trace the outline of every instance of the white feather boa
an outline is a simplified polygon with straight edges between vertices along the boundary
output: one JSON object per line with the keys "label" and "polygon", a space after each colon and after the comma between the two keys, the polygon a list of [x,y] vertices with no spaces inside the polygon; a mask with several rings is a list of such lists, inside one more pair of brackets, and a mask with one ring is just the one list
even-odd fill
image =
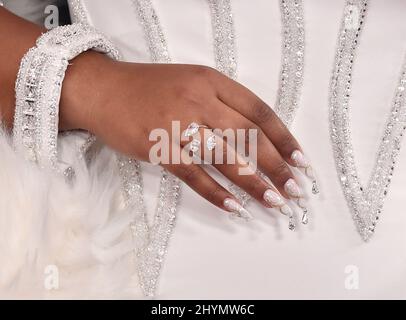
{"label": "white feather boa", "polygon": [[113,153],[104,147],[88,166],[85,160],[76,158],[78,137],[65,137],[60,144],[62,152],[74,165],[76,172],[75,184],[67,184],[64,178],[31,165],[15,154],[11,146],[10,139],[2,129],[0,135],[0,238],[0,298],[33,298],[44,299],[77,298],[81,299],[94,298],[137,298],[141,296],[134,265],[133,245],[129,229],[129,224],[132,218],[131,213],[125,210],[121,204],[119,193],[119,179]]}

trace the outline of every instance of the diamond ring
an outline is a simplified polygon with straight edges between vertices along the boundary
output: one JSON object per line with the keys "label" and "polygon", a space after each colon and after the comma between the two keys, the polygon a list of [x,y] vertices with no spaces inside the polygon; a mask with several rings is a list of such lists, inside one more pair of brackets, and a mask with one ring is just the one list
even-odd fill
{"label": "diamond ring", "polygon": [[[204,125],[200,125],[194,122],[192,122],[187,128],[184,132],[184,137],[189,137],[193,136],[197,133],[198,133],[199,129],[207,129],[213,131],[208,126]],[[194,138],[190,143],[189,146],[189,150],[194,154],[198,152],[200,150],[201,142],[200,140]],[[206,145],[207,149],[210,151],[214,150],[214,149],[216,145],[216,136],[212,133],[207,140]]]}

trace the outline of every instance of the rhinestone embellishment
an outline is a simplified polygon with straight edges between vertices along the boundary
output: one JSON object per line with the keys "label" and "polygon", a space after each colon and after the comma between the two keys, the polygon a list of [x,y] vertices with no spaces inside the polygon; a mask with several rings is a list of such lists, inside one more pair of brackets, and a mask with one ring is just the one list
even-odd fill
{"label": "rhinestone embellishment", "polygon": [[278,96],[275,111],[287,127],[290,127],[292,123],[299,105],[299,101],[303,79],[305,44],[304,16],[303,9],[303,0],[280,0],[280,8],[282,16],[282,67],[280,75]]}

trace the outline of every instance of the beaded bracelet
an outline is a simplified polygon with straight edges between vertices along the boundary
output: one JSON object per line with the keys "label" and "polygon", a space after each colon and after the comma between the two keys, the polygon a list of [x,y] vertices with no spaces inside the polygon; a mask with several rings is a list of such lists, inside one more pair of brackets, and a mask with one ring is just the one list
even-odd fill
{"label": "beaded bracelet", "polygon": [[14,121],[13,140],[16,151],[22,154],[29,160],[37,163],[42,167],[57,168],[57,146],[59,111],[59,107],[62,85],[69,62],[81,53],[91,49],[107,54],[112,58],[118,60],[120,56],[117,50],[107,38],[90,26],[82,24],[73,24],[56,28],[42,35],[36,42],[36,46],[30,49],[22,59],[17,77],[15,90],[16,94],[16,103]]}

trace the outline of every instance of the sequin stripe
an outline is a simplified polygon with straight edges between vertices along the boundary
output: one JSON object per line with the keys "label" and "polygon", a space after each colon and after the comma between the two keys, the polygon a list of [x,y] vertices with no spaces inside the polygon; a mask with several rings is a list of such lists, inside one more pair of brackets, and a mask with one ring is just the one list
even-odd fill
{"label": "sequin stripe", "polygon": [[[143,213],[136,217],[132,228],[134,236],[140,245],[137,251],[138,261],[138,272],[141,286],[143,291],[146,296],[153,296],[156,290],[162,266],[170,237],[173,231],[180,194],[180,183],[179,179],[163,170],[160,185],[160,192],[158,197],[158,201],[152,227],[148,226],[146,211],[145,206],[143,208]],[[171,61],[167,47],[165,38],[157,15],[151,1],[141,0],[132,0],[139,18],[144,29],[144,33],[149,47],[152,61],[162,63],[170,63]],[[135,174],[137,177],[130,186],[134,188],[141,188],[139,193],[134,195],[136,203],[134,207],[143,200],[141,171],[137,170]],[[150,230],[144,235],[137,235],[139,229]]]}
{"label": "sequin stripe", "polygon": [[121,179],[125,206],[133,209],[134,219],[130,226],[133,233],[133,238],[135,242],[137,250],[136,254],[139,256],[142,248],[146,246],[148,241],[148,234],[149,230],[145,215],[146,209],[143,196],[143,183],[140,171],[141,170],[139,162],[122,156],[118,156],[118,166]]}
{"label": "sequin stripe", "polygon": [[[305,39],[303,9],[302,0],[280,0],[280,9],[282,20],[282,65],[280,77],[275,111],[287,127],[291,127],[297,109],[300,96],[303,79],[303,72],[305,45]],[[211,7],[214,30],[214,41],[216,64],[219,70],[223,72],[230,70],[231,77],[237,76],[237,59],[235,53],[235,37],[234,33],[232,9],[229,1],[224,1],[208,0]],[[250,200],[251,196],[239,187],[231,183],[227,188],[239,201],[244,207]],[[263,173],[259,172],[257,173],[264,177]],[[227,32],[231,35],[227,37]]]}
{"label": "sequin stripe", "polygon": [[388,192],[393,174],[395,169],[397,158],[400,152],[403,138],[406,127],[406,97],[405,93],[406,85],[406,55],[405,55],[401,73],[401,76],[397,86],[392,109],[386,124],[384,134],[379,149],[375,167],[368,183],[368,196],[367,201],[371,201],[374,205],[374,210],[376,213],[376,217],[378,217],[382,210],[385,198]]}
{"label": "sequin stripe", "polygon": [[146,296],[154,296],[165,255],[168,242],[174,225],[180,189],[177,178],[163,171],[160,186],[157,208],[152,228],[149,228],[146,215],[146,209],[143,196],[143,184],[141,170],[139,162],[125,157],[118,157],[120,173],[123,183],[124,196],[126,206],[132,209],[134,213],[134,218],[131,227],[136,250],[138,272],[141,288]]}
{"label": "sequin stripe", "polygon": [[305,46],[304,17],[303,10],[303,5],[301,0],[280,0],[280,7],[282,19],[282,65],[279,83],[279,87],[275,111],[288,128],[292,123],[299,104],[299,101],[303,79],[303,73]]}
{"label": "sequin stripe", "polygon": [[358,231],[364,240],[369,239],[369,224],[365,216],[365,212],[368,207],[363,199],[363,188],[359,183],[357,170],[355,164],[352,146],[350,140],[349,107],[349,101],[351,89],[352,73],[352,64],[354,60],[356,46],[364,24],[365,12],[367,1],[347,1],[342,22],[338,44],[334,69],[331,86],[330,101],[330,124],[331,136],[337,169],[342,188],[348,204],[352,213]]}
{"label": "sequin stripe", "polygon": [[369,1],[364,0],[347,1],[344,11],[343,19],[339,36],[334,69],[331,83],[330,98],[330,131],[337,171],[342,188],[357,229],[363,240],[368,241],[373,235],[383,207],[384,199],[388,191],[396,162],[396,158],[401,148],[401,141],[406,125],[405,113],[406,105],[404,93],[406,82],[406,56],[401,75],[395,94],[394,103],[388,118],[373,170],[366,188],[360,183],[354,157],[354,152],[351,140],[350,121],[350,102],[353,66],[356,56],[356,50],[358,46],[366,15]]}
{"label": "sequin stripe", "polygon": [[138,16],[142,25],[144,29],[144,33],[148,44],[151,56],[153,62],[170,63],[171,60],[169,54],[165,37],[157,14],[150,0],[132,0],[133,3],[137,11]]}
{"label": "sequin stripe", "polygon": [[237,79],[237,63],[235,43],[235,35],[233,14],[232,13],[230,0],[208,0],[211,11],[211,16],[213,28],[214,52],[215,53],[216,69],[229,77],[233,79]]}
{"label": "sequin stripe", "polygon": [[163,170],[160,187],[160,192],[158,200],[158,205],[153,226],[152,226],[149,239],[147,246],[143,248],[143,258],[140,265],[141,275],[141,285],[146,296],[153,296],[155,293],[163,263],[167,252],[168,245],[175,223],[178,203],[180,198],[181,187],[177,178]]}
{"label": "sequin stripe", "polygon": [[85,7],[82,2],[82,0],[68,0],[71,17],[72,22],[88,24],[89,23],[88,19],[89,15],[88,15]]}

